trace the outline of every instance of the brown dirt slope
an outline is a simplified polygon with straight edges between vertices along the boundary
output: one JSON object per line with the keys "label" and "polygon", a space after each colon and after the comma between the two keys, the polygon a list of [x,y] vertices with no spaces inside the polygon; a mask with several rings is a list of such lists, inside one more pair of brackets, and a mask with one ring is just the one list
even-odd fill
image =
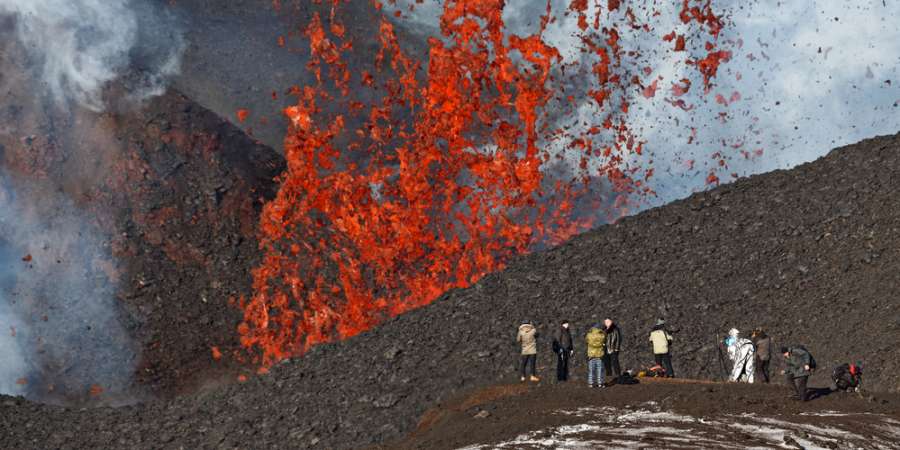
{"label": "brown dirt slope", "polygon": [[[766,386],[658,379],[645,379],[639,385],[615,386],[602,390],[590,389],[582,383],[549,385],[519,384],[494,386],[462,395],[439,408],[430,410],[412,433],[404,439],[387,444],[382,448],[437,449],[454,449],[469,446],[485,446],[489,449],[514,440],[515,444],[504,448],[555,448],[564,442],[603,443],[605,448],[769,448],[776,444],[789,443],[795,437],[812,441],[825,448],[855,447],[861,441],[864,448],[882,448],[897,437],[878,425],[900,424],[900,410],[895,405],[900,399],[897,395],[864,396],[850,393],[831,393],[806,403],[785,400],[786,389],[772,385]],[[781,441],[770,432],[775,428],[787,431]],[[824,446],[811,436],[822,430]],[[849,433],[842,435],[834,432],[837,428]]]}
{"label": "brown dirt slope", "polygon": [[[813,383],[822,386],[831,366],[855,358],[865,362],[868,387],[880,391],[897,391],[900,360],[896,337],[900,334],[896,274],[900,269],[898,216],[900,135],[876,138],[836,150],[820,160],[799,167],[744,179],[588,232],[555,249],[524,257],[469,289],[450,291],[431,305],[392,320],[353,339],[316,348],[304,357],[276,366],[269,375],[163,402],[155,402],[118,409],[66,410],[9,399],[0,402],[0,446],[7,448],[178,448],[352,447],[391,442],[413,429],[425,411],[463,391],[516,378],[515,328],[524,317],[536,321],[541,331],[539,363],[542,377],[551,376],[552,355],[548,351],[554,322],[564,317],[573,321],[578,355],[582,355],[584,328],[608,315],[618,319],[624,333],[624,366],[637,367],[650,359],[645,336],[656,317],[665,317],[675,331],[675,365],[678,375],[710,379],[719,376],[714,339],[717,330],[764,326],[776,343],[803,343],[815,354],[821,369]],[[572,369],[579,374],[585,367],[580,356]]]}

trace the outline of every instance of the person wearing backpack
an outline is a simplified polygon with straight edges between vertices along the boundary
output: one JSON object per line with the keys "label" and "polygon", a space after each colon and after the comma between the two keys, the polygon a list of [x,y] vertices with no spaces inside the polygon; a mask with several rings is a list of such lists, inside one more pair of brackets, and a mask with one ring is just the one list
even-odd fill
{"label": "person wearing backpack", "polygon": [[573,353],[574,349],[571,334],[569,328],[569,321],[563,320],[553,340],[553,349],[557,356],[557,382],[563,382],[568,380],[569,366],[569,360]]}
{"label": "person wearing backpack", "polygon": [[771,359],[771,338],[760,328],[756,328],[751,334],[751,340],[755,346],[755,369],[756,371],[755,380],[759,382],[766,383],[770,383],[769,370],[769,366]]}
{"label": "person wearing backpack", "polygon": [[802,345],[791,347],[781,347],[781,351],[786,363],[786,368],[783,372],[789,386],[793,387],[796,395],[790,398],[796,400],[805,401],[809,400],[807,389],[807,382],[809,377],[816,366],[815,361],[810,352]]}
{"label": "person wearing backpack", "polygon": [[594,387],[605,388],[605,383],[603,361],[607,336],[600,324],[596,324],[590,329],[585,338],[587,346],[588,368],[588,383],[590,387]]}
{"label": "person wearing backpack", "polygon": [[538,336],[537,328],[529,321],[525,320],[519,327],[517,337],[517,342],[521,344],[521,381],[525,382],[528,369],[530,365],[530,381],[535,382],[540,381],[536,374],[536,359],[537,349],[536,340]]}
{"label": "person wearing backpack", "polygon": [[670,348],[674,338],[665,329],[665,321],[662,319],[658,319],[649,336],[650,341],[656,364],[663,367],[668,378],[674,378],[674,371],[671,358]]}

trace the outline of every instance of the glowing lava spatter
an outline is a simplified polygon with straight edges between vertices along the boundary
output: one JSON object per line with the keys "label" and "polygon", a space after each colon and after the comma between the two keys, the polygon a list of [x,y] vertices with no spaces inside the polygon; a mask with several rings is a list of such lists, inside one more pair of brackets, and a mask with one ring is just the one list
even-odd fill
{"label": "glowing lava spatter", "polygon": [[[355,335],[390,317],[429,303],[450,288],[467,286],[537,244],[559,242],[593,225],[593,217],[580,216],[576,205],[601,206],[594,196],[599,179],[605,188],[624,193],[650,192],[625,164],[627,154],[642,152],[642,142],[631,134],[621,113],[629,111],[627,91],[637,89],[622,62],[618,31],[612,23],[601,26],[600,7],[589,25],[586,0],[574,0],[568,9],[577,14],[584,54],[593,60],[590,73],[568,73],[559,50],[548,44],[544,34],[551,18],[550,3],[537,33],[527,36],[509,35],[503,20],[504,0],[458,0],[445,2],[440,24],[441,37],[430,38],[427,65],[402,52],[390,20],[381,18],[376,73],[352,73],[344,56],[353,49],[337,12],[343,0],[332,0],[331,14],[325,20],[317,14],[305,28],[317,85],[294,89],[299,102],[285,111],[292,127],[284,142],[287,165],[277,197],[265,206],[259,225],[263,260],[253,273],[254,295],[240,300],[245,319],[239,327],[242,345],[253,351],[263,365],[306,351],[312,345]],[[576,103],[559,85],[562,78],[590,87],[583,92],[604,112],[581,133],[555,126],[548,116]],[[549,175],[545,169],[561,157],[546,150],[550,142],[566,142],[565,147],[579,154],[577,174]],[[722,26],[708,6],[693,8],[684,0],[683,20],[707,25],[714,40]],[[712,62],[699,62],[706,84],[716,71]],[[610,19],[621,5],[611,0],[603,4]],[[625,208],[628,198],[621,196],[608,202],[612,208]],[[633,27],[634,17],[630,9],[624,16]],[[644,168],[643,180],[652,176],[652,169]],[[367,104],[355,98],[374,98]]]}

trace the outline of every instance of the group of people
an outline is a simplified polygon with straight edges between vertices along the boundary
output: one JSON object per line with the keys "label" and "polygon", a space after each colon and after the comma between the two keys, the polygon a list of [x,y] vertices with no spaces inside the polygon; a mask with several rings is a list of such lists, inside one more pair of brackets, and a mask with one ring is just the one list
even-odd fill
{"label": "group of people", "polygon": [[[769,383],[772,340],[761,328],[754,329],[749,339],[741,336],[739,330],[732,328],[724,342],[728,356],[732,363],[729,380],[734,382]],[[602,388],[607,386],[606,379],[611,376],[621,382],[623,375],[619,359],[622,346],[622,334],[617,324],[608,317],[604,322],[593,325],[585,336],[589,386]],[[807,382],[816,365],[813,355],[802,345],[790,347],[780,347],[785,362],[784,376],[795,393],[792,398],[802,401],[810,400]],[[657,364],[647,371],[654,376],[675,377],[675,372],[672,364],[671,349],[674,338],[666,329],[664,320],[658,319],[649,334],[649,344]],[[521,381],[540,381],[536,373],[536,364],[538,331],[534,324],[525,320],[518,328],[517,341],[521,346]],[[557,381],[562,382],[569,380],[569,363],[575,352],[569,321],[563,320],[552,338],[552,348],[557,360]],[[845,364],[834,369],[833,380],[839,390],[858,390],[861,383],[861,369],[859,365]]]}
{"label": "group of people", "polygon": [[[606,377],[612,377],[619,379],[623,376],[619,356],[622,346],[622,335],[616,323],[608,317],[602,324],[598,323],[591,327],[585,336],[588,365],[588,384],[592,387],[606,388]],[[535,382],[539,381],[536,372],[536,360],[538,331],[532,322],[526,320],[518,328],[517,341],[521,346],[521,381],[529,380]],[[569,363],[574,354],[574,348],[569,321],[563,320],[553,336],[552,347],[557,357],[557,381],[563,382],[569,380]],[[665,322],[660,319],[650,332],[649,339],[660,373],[668,377],[674,377],[670,349],[673,339],[672,335],[665,330]]]}
{"label": "group of people", "polygon": [[[732,328],[724,342],[729,358],[732,362],[732,368],[729,378],[731,382],[764,383],[770,383],[769,369],[771,358],[771,338],[760,328],[753,330],[749,339],[740,336],[740,330]],[[780,351],[785,360],[785,368],[783,372],[788,385],[792,387],[795,393],[791,398],[802,401],[809,401],[809,392],[807,388],[807,380],[816,366],[815,360],[809,351],[802,345],[791,347],[781,346]]]}

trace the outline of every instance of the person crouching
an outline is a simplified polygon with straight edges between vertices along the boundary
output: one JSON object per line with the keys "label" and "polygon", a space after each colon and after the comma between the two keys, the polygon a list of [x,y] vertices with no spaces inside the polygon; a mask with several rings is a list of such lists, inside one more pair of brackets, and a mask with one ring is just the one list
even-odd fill
{"label": "person crouching", "polygon": [[603,359],[605,354],[606,335],[601,325],[599,324],[593,326],[587,334],[585,338],[587,346],[588,368],[588,383],[590,387],[605,387]]}

